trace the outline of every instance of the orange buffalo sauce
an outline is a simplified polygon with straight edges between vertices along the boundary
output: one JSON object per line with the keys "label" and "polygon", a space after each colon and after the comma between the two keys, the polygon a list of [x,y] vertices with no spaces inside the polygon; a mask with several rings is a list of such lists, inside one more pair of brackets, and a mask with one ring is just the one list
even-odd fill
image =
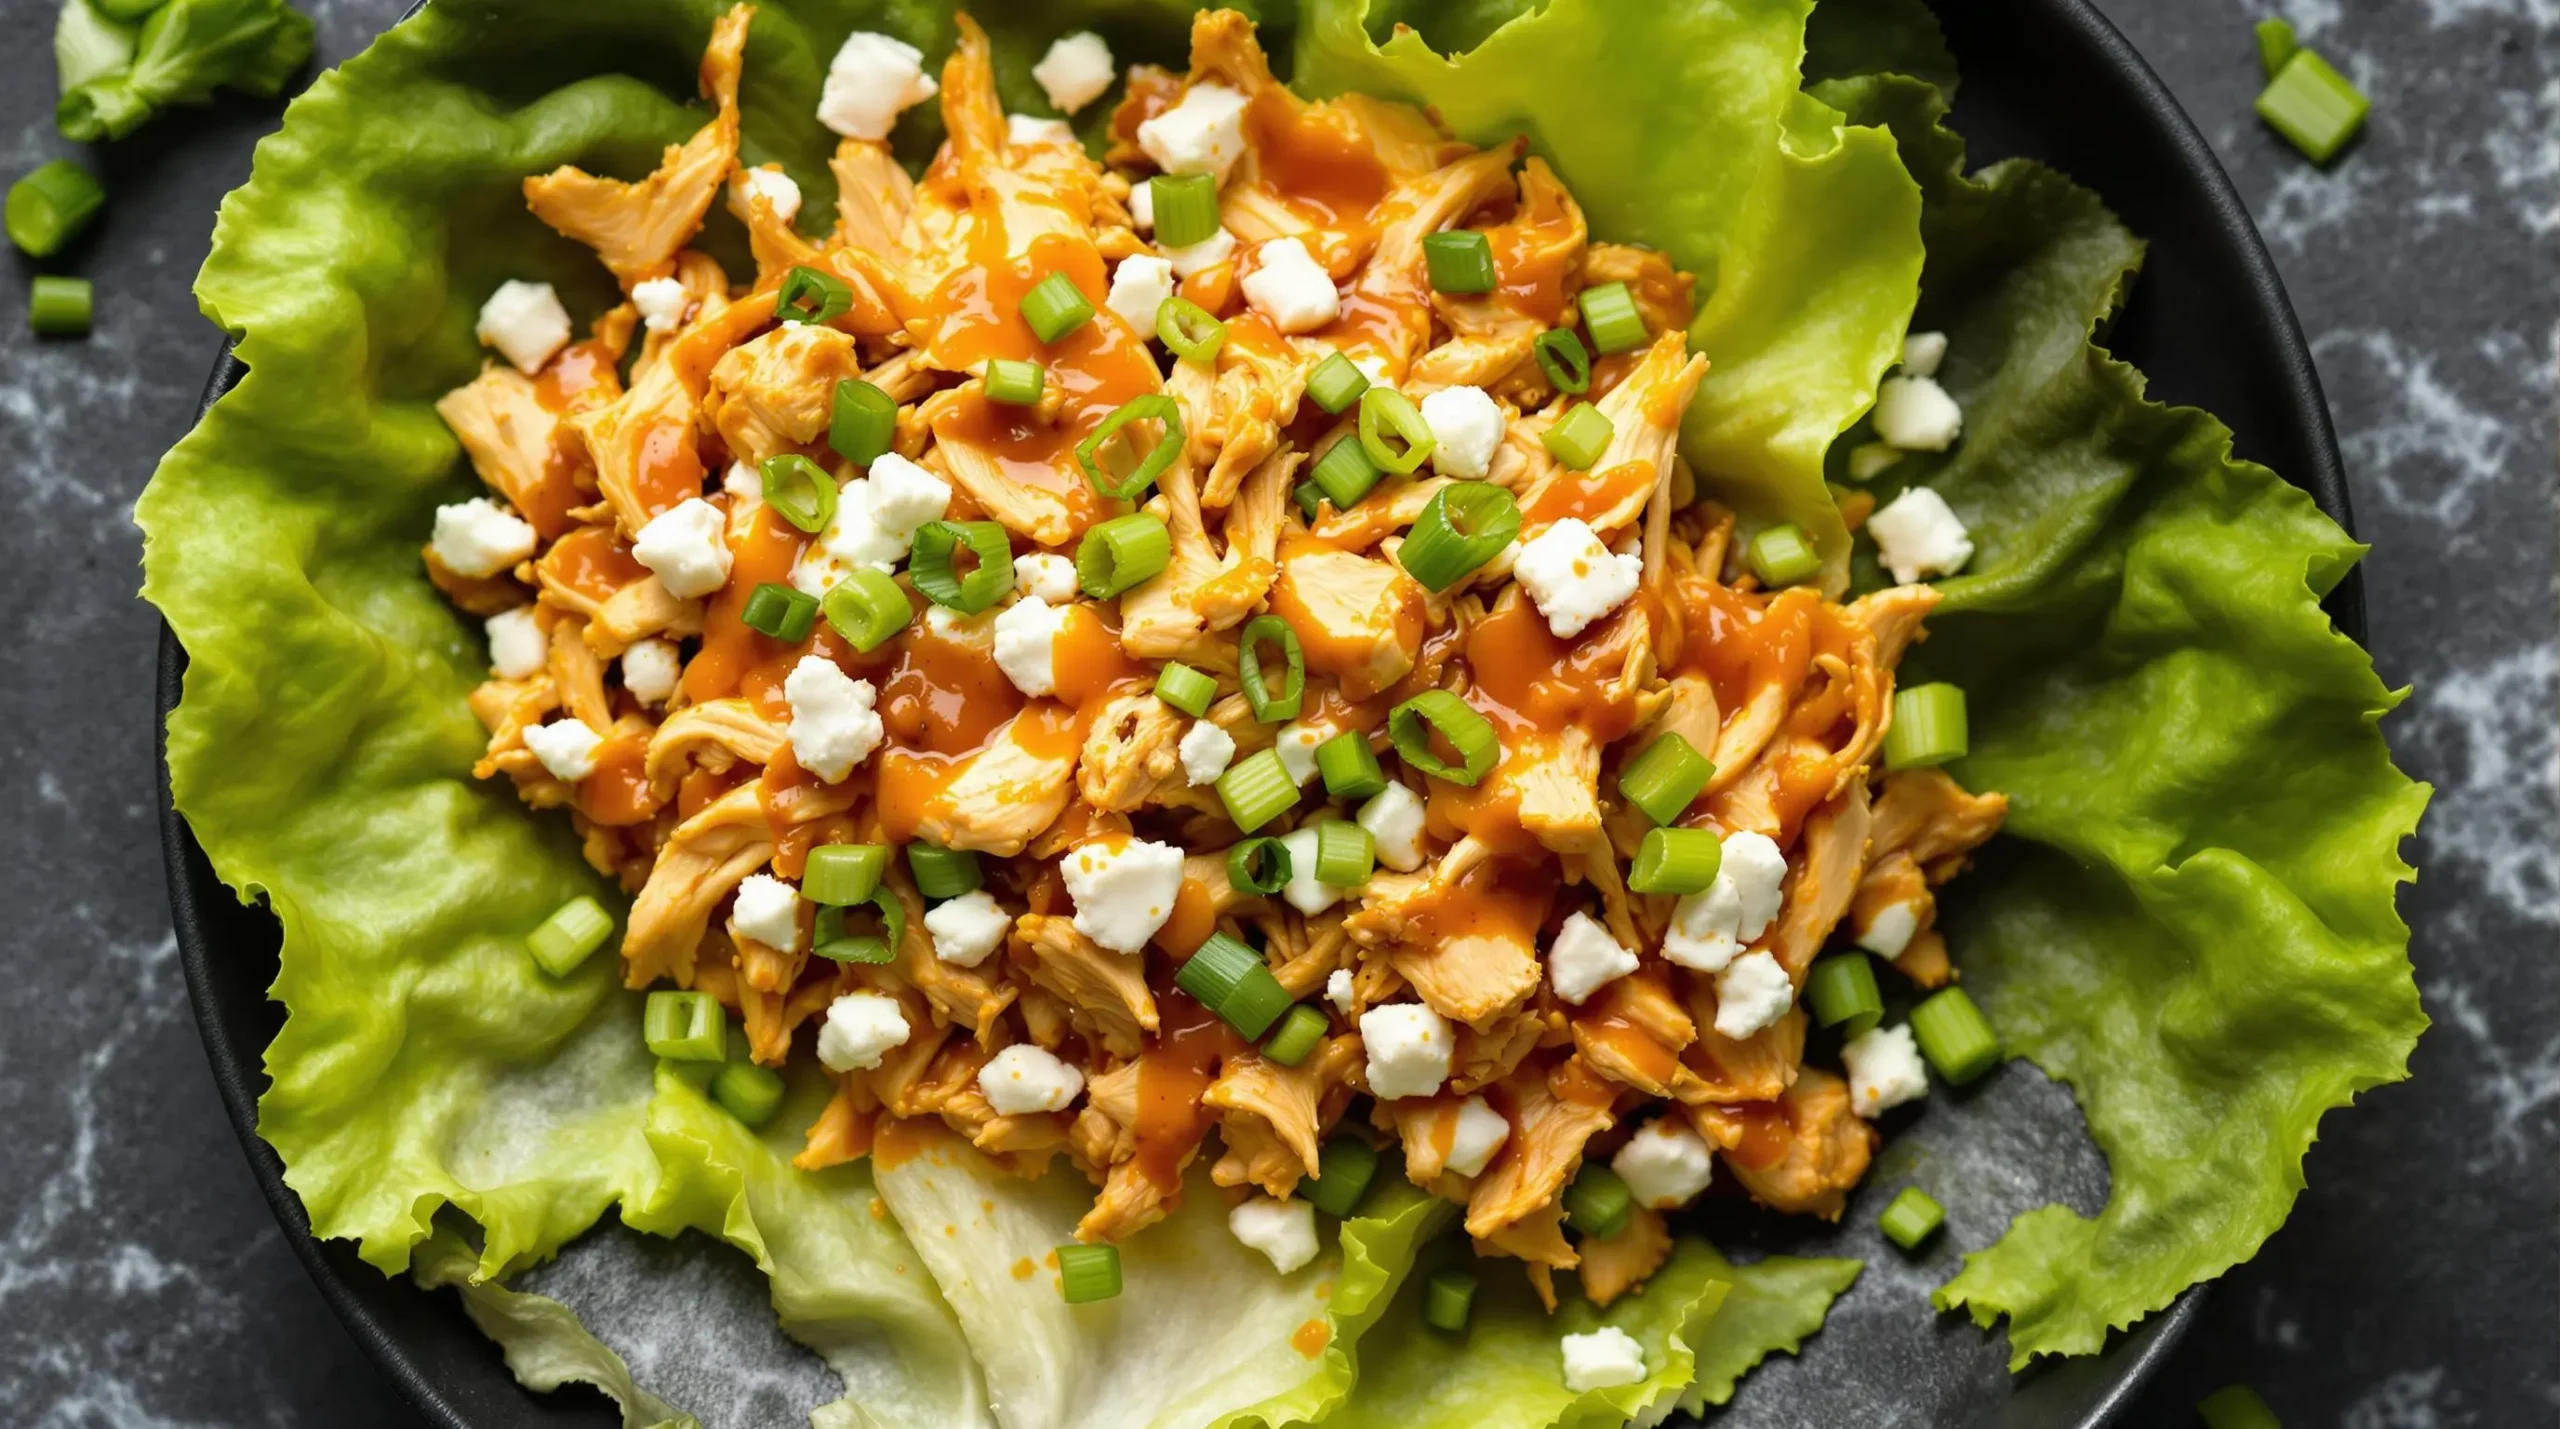
{"label": "orange buffalo sauce", "polygon": [[1313,226],[1350,234],[1368,233],[1374,242],[1374,214],[1389,188],[1389,177],[1369,138],[1346,114],[1327,104],[1303,105],[1276,84],[1258,90],[1246,108],[1244,127],[1259,186]]}
{"label": "orange buffalo sauce", "polygon": [[[781,695],[782,684],[802,650],[756,631],[741,619],[747,602],[756,586],[767,582],[785,584],[809,539],[768,507],[759,507],[744,536],[731,540],[732,566],[729,580],[711,599],[705,613],[701,647],[683,672],[684,693],[693,704],[743,694],[769,719],[784,717],[788,711]],[[833,638],[822,617],[818,627]]]}
{"label": "orange buffalo sauce", "polygon": [[618,734],[602,742],[596,750],[594,771],[574,785],[574,806],[591,821],[600,825],[619,827],[643,823],[655,815],[661,803],[650,786],[644,771],[648,739],[642,734]]}
{"label": "orange buffalo sauce", "polygon": [[1329,1324],[1323,1317],[1307,1319],[1291,1336],[1292,1347],[1305,1357],[1312,1358],[1322,1353],[1329,1344],[1331,1332]]}
{"label": "orange buffalo sauce", "polygon": [[1567,517],[1588,521],[1631,501],[1641,501],[1655,486],[1655,468],[1650,461],[1639,459],[1588,472],[1562,471],[1536,491],[1522,510],[1523,533],[1533,533]]}
{"label": "orange buffalo sauce", "polygon": [[1197,1146],[1208,1131],[1212,1113],[1201,1100],[1215,1076],[1220,1060],[1242,1047],[1229,1025],[1181,991],[1172,990],[1157,994],[1160,1029],[1140,1059],[1132,1163],[1149,1183],[1170,1199],[1180,1194],[1183,1158]]}
{"label": "orange buffalo sauce", "polygon": [[1743,1124],[1739,1143],[1725,1154],[1746,1169],[1765,1169],[1784,1160],[1794,1141],[1794,1130],[1780,1102],[1755,1102],[1730,1107],[1727,1111]]}
{"label": "orange buffalo sauce", "polygon": [[1197,879],[1185,878],[1178,890],[1172,911],[1153,939],[1154,945],[1178,959],[1187,960],[1216,930],[1216,908],[1209,888]]}
{"label": "orange buffalo sauce", "polygon": [[582,526],[556,539],[537,562],[538,572],[567,590],[598,603],[606,600],[625,586],[647,577],[651,573],[636,560],[616,529],[608,526]]}
{"label": "orange buffalo sauce", "polygon": [[[1627,733],[1635,713],[1631,694],[1617,687],[1626,656],[1616,641],[1604,639],[1610,626],[1596,626],[1571,639],[1557,638],[1529,600],[1504,601],[1468,631],[1463,652],[1474,679],[1468,702],[1489,718],[1506,737],[1556,734],[1568,729],[1584,730],[1595,743],[1610,743]],[[1628,611],[1612,620],[1642,618],[1640,612]]]}

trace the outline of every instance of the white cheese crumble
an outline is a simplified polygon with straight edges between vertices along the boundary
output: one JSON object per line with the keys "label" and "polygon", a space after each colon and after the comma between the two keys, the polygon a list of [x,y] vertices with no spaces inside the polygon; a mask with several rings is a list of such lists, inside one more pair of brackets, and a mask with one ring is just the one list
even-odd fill
{"label": "white cheese crumble", "polygon": [[1706,1189],[1712,1181],[1714,1163],[1711,1146],[1675,1113],[1656,1118],[1634,1133],[1610,1161],[1611,1168],[1626,1182],[1637,1203],[1659,1211],[1682,1207]]}
{"label": "white cheese crumble", "polygon": [[980,1071],[977,1083],[990,1108],[1003,1117],[1063,1111],[1083,1091],[1084,1074],[1048,1051],[1032,1044],[1013,1044],[994,1054]]}
{"label": "white cheese crumble", "polygon": [[625,689],[645,706],[662,705],[673,695],[681,675],[682,663],[679,649],[672,641],[650,638],[638,641],[628,647],[620,658],[621,675]]}
{"label": "white cheese crumble", "polygon": [[1340,312],[1340,300],[1331,275],[1309,252],[1301,238],[1287,237],[1264,241],[1256,251],[1257,264],[1253,272],[1242,279],[1241,288],[1249,305],[1266,316],[1284,334],[1304,333],[1328,325]]}
{"label": "white cheese crumble", "polygon": [[1319,1250],[1312,1203],[1301,1200],[1284,1201],[1258,1195],[1237,1205],[1229,1213],[1230,1231],[1238,1241],[1268,1258],[1277,1271],[1286,1275],[1314,1261]]}
{"label": "white cheese crumble", "polygon": [[784,681],[784,694],[791,710],[788,733],[795,760],[825,783],[840,782],[880,744],[885,730],[876,709],[877,689],[871,682],[853,679],[829,658],[812,652],[801,657]]}
{"label": "white cheese crumble", "polygon": [[493,672],[500,678],[512,680],[525,679],[541,671],[547,663],[548,641],[539,624],[534,605],[513,607],[487,619],[485,627]]}
{"label": "white cheese crumble", "polygon": [[981,889],[941,902],[926,913],[922,921],[932,940],[934,952],[938,960],[963,967],[978,967],[1002,945],[1014,922],[986,890]]}
{"label": "white cheese crumble", "polygon": [[1451,1069],[1455,1034],[1446,1020],[1427,1006],[1415,1002],[1370,1008],[1358,1019],[1366,1057],[1366,1076],[1372,1095],[1382,1100],[1433,1095],[1445,1084]]}
{"label": "white cheese crumble", "polygon": [[1419,405],[1420,415],[1429,427],[1435,443],[1431,461],[1442,476],[1465,479],[1481,479],[1488,473],[1490,464],[1503,439],[1507,423],[1502,407],[1479,387],[1454,385],[1426,395]]}
{"label": "white cheese crumble", "polygon": [[1889,960],[1899,957],[1907,948],[1918,927],[1917,909],[1913,903],[1904,901],[1887,905],[1877,911],[1857,933],[1856,942],[1859,947]]}
{"label": "white cheese crumble", "polygon": [[914,461],[890,451],[875,459],[868,469],[867,514],[876,525],[905,541],[911,541],[916,529],[945,515],[952,492],[950,485]]}
{"label": "white cheese crumble", "polygon": [[1154,339],[1158,308],[1174,294],[1173,266],[1163,258],[1138,253],[1122,260],[1115,267],[1105,306],[1127,324],[1144,342]]}
{"label": "white cheese crumble", "polygon": [[1760,937],[1781,906],[1786,868],[1784,855],[1766,835],[1744,830],[1722,839],[1722,861],[1717,878],[1706,891],[1683,897],[1677,904],[1662,949],[1665,959],[1701,973],[1722,971],[1749,944]]}
{"label": "white cheese crumble", "polygon": [[1402,782],[1390,782],[1387,788],[1362,806],[1355,820],[1371,834],[1378,860],[1396,871],[1411,872],[1420,868],[1425,860],[1425,805],[1421,798]]}
{"label": "white cheese crumble", "polygon": [[1901,460],[1903,452],[1883,442],[1867,442],[1853,449],[1848,457],[1847,474],[1853,482],[1863,483],[1872,480]]}
{"label": "white cheese crumble", "polygon": [[1471,1178],[1481,1174],[1508,1138],[1511,1124],[1480,1095],[1470,1095],[1459,1104],[1455,1112],[1456,1119],[1444,1165],[1444,1170]]}
{"label": "white cheese crumble", "polygon": [[1303,788],[1317,775],[1316,749],[1339,732],[1328,725],[1294,723],[1283,728],[1275,738],[1274,750],[1292,783]]}
{"label": "white cheese crumble", "polygon": [[1053,647],[1072,607],[1053,607],[1036,597],[1027,597],[1007,607],[994,620],[994,658],[998,667],[1021,693],[1034,697],[1050,695],[1057,689]]}
{"label": "white cheese crumble", "polygon": [[1017,594],[1055,605],[1065,605],[1074,599],[1079,588],[1078,576],[1074,562],[1067,557],[1047,552],[1031,552],[1016,556],[1013,562]]}
{"label": "white cheese crumble", "polygon": [[632,546],[633,558],[656,575],[668,594],[680,600],[709,595],[726,583],[731,566],[731,553],[726,541],[726,520],[719,509],[700,497],[691,497],[651,519],[639,532]]}
{"label": "white cheese crumble", "polygon": [[1104,39],[1091,32],[1076,32],[1055,40],[1030,72],[1054,107],[1067,114],[1075,113],[1105,92],[1116,77],[1113,55]]}
{"label": "white cheese crumble", "polygon": [[602,736],[582,720],[565,718],[546,724],[528,727],[523,732],[523,743],[554,778],[574,784],[595,771],[595,752],[602,742]]}
{"label": "white cheese crumble", "polygon": [[887,572],[908,554],[913,534],[890,529],[872,515],[876,489],[873,481],[859,478],[845,483],[840,489],[836,512],[819,538],[804,551],[791,576],[792,584],[806,593],[821,596],[853,569],[865,567]]}
{"label": "white cheese crumble", "polygon": [[658,277],[644,280],[634,285],[629,294],[648,332],[666,332],[677,328],[693,306],[693,299],[681,281],[672,277]]}
{"label": "white cheese crumble", "polygon": [[817,1047],[819,1059],[826,1068],[839,1073],[876,1068],[886,1053],[906,1042],[910,1028],[896,1000],[878,993],[854,992],[839,997],[831,1004],[819,1033]]}
{"label": "white cheese crumble", "polygon": [[1907,333],[1903,346],[1902,367],[1907,374],[1916,377],[1935,378],[1947,350],[1949,339],[1943,331]]}
{"label": "white cheese crumble", "polygon": [[1346,1018],[1352,1016],[1355,1003],[1354,974],[1347,968],[1334,970],[1327,978],[1325,996],[1328,1002]]}
{"label": "white cheese crumble", "polygon": [[1618,1327],[1604,1326],[1588,1333],[1564,1335],[1561,1340],[1565,1386],[1576,1395],[1598,1389],[1641,1383],[1648,1375],[1640,1343]]}
{"label": "white cheese crumble", "polygon": [[1123,953],[1138,953],[1169,918],[1183,881],[1183,850],[1173,845],[1131,838],[1116,842],[1098,841],[1077,846],[1062,859],[1059,872],[1076,909],[1072,926],[1100,946]]}
{"label": "white cheese crumble", "polygon": [[1930,576],[1951,574],[1963,567],[1975,551],[1967,529],[1935,489],[1914,486],[1871,515],[1865,527],[1877,544],[1879,560],[1891,571],[1897,584],[1909,584]]}
{"label": "white cheese crumble", "polygon": [[1007,142],[1015,147],[1076,146],[1078,141],[1071,126],[1065,120],[1012,113],[1007,119]]}
{"label": "white cheese crumble", "polygon": [[1213,721],[1201,719],[1195,721],[1179,742],[1178,753],[1188,786],[1209,785],[1224,772],[1232,760],[1237,746],[1232,736]]}
{"label": "white cheese crumble", "polygon": [[1221,228],[1210,236],[1195,243],[1179,247],[1163,247],[1160,251],[1178,278],[1188,278],[1227,262],[1232,258],[1237,242],[1228,230]]}
{"label": "white cheese crumble", "polygon": [[1843,1044],[1842,1059],[1849,1076],[1851,1108],[1855,1114],[1867,1118],[1928,1095],[1929,1085],[1924,1063],[1908,1024],[1873,1028]]}
{"label": "white cheese crumble", "polygon": [[1613,554],[1586,522],[1569,516],[1550,525],[1520,547],[1512,573],[1546,619],[1552,634],[1568,640],[1616,609],[1635,593],[1641,578],[1641,554]]}
{"label": "white cheese crumble", "polygon": [[1141,149],[1165,173],[1179,175],[1210,173],[1222,183],[1228,171],[1245,150],[1243,118],[1247,97],[1230,87],[1212,81],[1192,84],[1177,104],[1139,125],[1136,137]]}
{"label": "white cheese crumble", "polygon": [[923,616],[924,627],[934,638],[955,646],[986,654],[992,651],[994,621],[999,612],[989,610],[971,616],[941,605],[928,605]]}
{"label": "white cheese crumble", "polygon": [[1743,1041],[1778,1022],[1794,1004],[1794,990],[1786,970],[1767,952],[1749,952],[1733,960],[1716,976],[1717,1012],[1714,1026],[1720,1035]]}
{"label": "white cheese crumble", "polygon": [[777,219],[786,225],[792,224],[801,210],[804,199],[799,185],[778,167],[763,167],[742,171],[739,181],[743,195],[750,204],[759,197],[770,205]]}
{"label": "white cheese crumble", "polygon": [[514,367],[528,375],[538,372],[572,337],[572,323],[551,284],[508,279],[498,287],[484,303],[477,320],[476,333],[482,343],[498,350]]}
{"label": "white cheese crumble", "polygon": [[731,924],[736,933],[785,954],[797,951],[801,942],[798,892],[792,885],[762,872],[748,876],[738,887],[732,909]]}
{"label": "white cheese crumble", "polygon": [[1873,410],[1873,426],[1880,439],[1901,450],[1945,451],[1962,435],[1962,409],[1931,376],[1903,375],[1884,379]]}
{"label": "white cheese crumble", "polygon": [[938,93],[937,83],[924,72],[920,50],[884,34],[857,32],[849,36],[831,60],[816,115],[829,130],[846,137],[876,141],[887,138],[902,111]]}
{"label": "white cheese crumble", "polygon": [[1599,988],[1637,969],[1638,956],[1617,942],[1603,925],[1579,910],[1565,920],[1549,948],[1547,958],[1550,982],[1559,997],[1578,1006]]}
{"label": "white cheese crumble", "polygon": [[1140,232],[1152,232],[1154,224],[1151,181],[1142,179],[1132,184],[1130,196],[1126,205],[1130,214],[1133,228]]}
{"label": "white cheese crumble", "polygon": [[456,575],[474,579],[495,576],[532,555],[538,541],[534,527],[487,498],[475,498],[437,508],[430,546],[440,562]]}
{"label": "white cheese crumble", "polygon": [[1341,900],[1344,890],[1323,882],[1316,875],[1319,835],[1314,827],[1301,828],[1281,837],[1280,841],[1290,860],[1292,873],[1281,889],[1282,897],[1298,912],[1311,917],[1327,910]]}

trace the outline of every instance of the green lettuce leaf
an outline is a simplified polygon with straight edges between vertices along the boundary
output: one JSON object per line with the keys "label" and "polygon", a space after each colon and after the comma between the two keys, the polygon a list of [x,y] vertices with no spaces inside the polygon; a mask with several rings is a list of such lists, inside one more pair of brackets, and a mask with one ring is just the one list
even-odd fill
{"label": "green lettuce leaf", "polygon": [[1774,1352],[1792,1354],[1823,1325],[1830,1304],[1854,1283],[1863,1268],[1859,1261],[1771,1256],[1750,1264],[1710,1266],[1709,1273],[1729,1282],[1721,1307],[1692,1341],[1697,1375],[1680,1399],[1680,1411],[1693,1415],[1729,1402],[1742,1376]]}
{"label": "green lettuce leaf", "polygon": [[[1315,95],[1357,90],[1430,105],[1459,136],[1485,142],[1523,133],[1569,184],[1596,237],[1659,247],[1700,281],[1691,345],[1713,363],[1684,422],[1682,449],[1707,491],[1739,512],[1749,528],[1791,521],[1814,537],[1834,589],[1845,583],[1848,534],[1821,478],[1825,449],[1870,406],[1878,380],[1897,357],[1921,267],[1917,192],[1884,131],[1845,125],[1840,114],[1798,87],[1809,0],[1744,0],[1678,5],[1562,0],[1512,16],[1502,4],[1401,5],[1393,17],[1414,27],[1379,42],[1370,36],[1367,0],[1309,0],[1302,13],[1292,82]],[[1435,53],[1425,37],[1439,33],[1474,42],[1462,55]],[[1560,83],[1565,76],[1607,76],[1606,84]]]}
{"label": "green lettuce leaf", "polygon": [[66,0],[57,17],[53,43],[59,85],[66,93],[94,78],[123,69],[131,60],[140,26],[109,20],[86,0]]}
{"label": "green lettuce leaf", "polygon": [[203,102],[218,88],[229,88],[260,97],[272,97],[310,61],[314,39],[313,23],[282,0],[169,0],[143,21],[125,63],[103,69],[97,64],[109,47],[98,42],[106,26],[77,26],[88,42],[78,49],[76,65],[65,58],[62,31],[75,25],[70,10],[88,8],[73,0],[57,29],[58,77],[62,92],[56,108],[57,125],[65,136],[81,143],[120,138],[171,104]]}
{"label": "green lettuce leaf", "polygon": [[1838,102],[1896,128],[1927,194],[1928,265],[1917,324],[1951,334],[1942,380],[1966,411],[1966,436],[1950,454],[1906,456],[1878,485],[1880,497],[1926,482],[1968,523],[1978,549],[1910,663],[1911,679],[1960,683],[1972,709],[1972,755],[1951,768],[1964,784],[2010,794],[2009,837],[1951,890],[1944,923],[1969,983],[2012,1050],[2073,1087],[2112,1172],[2109,1202],[2094,1219],[2056,1205],[2027,1213],[1936,1295],[1986,1325],[2006,1314],[2014,1368],[2041,1354],[2094,1352],[2106,1336],[2251,1255],[2290,1210],[2320,1115],[2368,1087],[2405,1077],[2408,1052],[2424,1024],[2393,892],[2412,872],[2398,854],[2429,793],[2393,767],[2376,724],[2399,701],[2319,607],[2363,550],[2270,470],[2232,457],[2230,431],[2206,413],[2146,401],[2143,377],[2095,343],[2135,276],[2143,249],[2093,195],[2041,166],[2011,161],[1969,180],[1934,88],[1884,76],[1824,87]]}
{"label": "green lettuce leaf", "polygon": [[511,1371],[525,1386],[544,1393],[575,1382],[592,1386],[613,1399],[622,1410],[624,1429],[699,1429],[699,1422],[637,1383],[623,1357],[597,1339],[568,1305],[542,1295],[521,1292],[475,1278],[479,1256],[452,1227],[440,1227],[414,1251],[411,1274],[423,1288],[454,1288],[474,1324],[501,1348]]}

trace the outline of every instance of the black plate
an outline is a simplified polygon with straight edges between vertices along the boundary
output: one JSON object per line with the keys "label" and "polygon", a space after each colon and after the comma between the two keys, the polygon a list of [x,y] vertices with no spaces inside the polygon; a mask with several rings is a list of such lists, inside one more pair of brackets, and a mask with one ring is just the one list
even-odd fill
{"label": "black plate", "polygon": [[[2245,208],[2203,138],[2131,45],[2085,0],[1946,0],[1940,14],[1964,78],[1954,118],[1977,166],[2012,155],[2044,159],[2095,190],[2151,245],[2148,264],[2112,334],[2112,349],[2150,374],[2154,397],[2209,408],[2233,428],[2240,454],[2265,463],[2312,495],[2325,514],[2352,531],[2341,462],[2315,370],[2277,275]],[[169,799],[163,739],[161,821],[175,930],[190,992],[217,1084],[265,1195],[321,1292],[402,1394],[431,1422],[452,1429],[616,1424],[603,1400],[582,1392],[536,1397],[522,1390],[449,1293],[429,1294],[364,1266],[345,1242],[317,1243],[274,1151],[254,1134],[263,1052],[283,1018],[264,993],[277,972],[278,927],[263,910],[241,905],[220,882]],[[2005,1429],[2094,1429],[2114,1422],[2196,1317],[2202,1286],[2096,1355],[2022,1377],[2005,1400],[1977,1411],[1973,1422]],[[2328,599],[2327,610],[2350,638],[2364,639],[2361,579],[2351,574]],[[157,695],[162,721],[178,699],[185,655],[164,626]],[[1826,1355],[1829,1372],[1896,1373],[1890,1358]],[[202,404],[229,390],[245,370],[225,352],[214,368]],[[1897,1385],[1872,1387],[1890,1405]]]}

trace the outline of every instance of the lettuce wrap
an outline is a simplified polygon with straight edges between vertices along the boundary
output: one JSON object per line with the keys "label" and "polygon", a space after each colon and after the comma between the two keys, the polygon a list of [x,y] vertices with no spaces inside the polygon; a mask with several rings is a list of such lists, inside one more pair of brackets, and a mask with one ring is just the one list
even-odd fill
{"label": "lettuce wrap", "polygon": [[[959,1152],[807,1174],[788,1161],[824,1090],[809,1073],[766,1134],[749,1132],[649,1056],[609,958],[553,981],[524,956],[523,932],[578,892],[610,898],[567,831],[468,777],[483,736],[462,698],[482,674],[478,641],[418,567],[431,512],[473,484],[431,401],[478,367],[473,311],[500,277],[550,280],[582,317],[611,301],[603,269],[525,212],[517,182],[561,163],[636,175],[701,122],[689,82],[714,0],[630,0],[613,8],[439,0],[298,98],[222,210],[198,294],[250,372],[167,457],[141,500],[146,587],[192,659],[167,740],[173,796],[225,881],[282,923],[278,1034],[259,1122],[320,1235],[354,1240],[370,1264],[455,1286],[528,1384],[598,1383],[640,1424],[682,1418],[557,1303],[503,1288],[612,1210],[638,1230],[718,1236],[767,1272],[780,1322],[845,1380],[822,1424],[1583,1424],[1724,1402],[1752,1363],[1803,1342],[1857,1266],[1776,1258],[1736,1267],[1690,1236],[1651,1287],[1600,1315],[1575,1297],[1552,1323],[1498,1264],[1463,1338],[1422,1327],[1414,1271],[1464,1254],[1441,1203],[1383,1184],[1316,1266],[1286,1278],[1241,1260],[1208,1195],[1130,1248],[1131,1296],[1102,1314],[1064,1314],[1049,1274],[1014,1270],[1070,1213],[1048,1187],[1000,1178]],[[2027,164],[1968,180],[1943,112],[1944,49],[1913,11],[1863,5],[1816,26],[1827,48],[1807,62],[1808,2],[1366,6],[1317,0],[1271,20],[1310,93],[1357,89],[1432,105],[1462,138],[1530,137],[1609,239],[1655,244],[1702,278],[1693,344],[1715,362],[1683,432],[1704,488],[1755,524],[1796,522],[1815,537],[1832,590],[1851,584],[1853,542],[1825,478],[1915,319],[1955,337],[1945,379],[1968,413],[1966,440],[1945,458],[1907,458],[1877,484],[1937,486],[1980,545],[1916,660],[1972,695],[1976,739],[1959,779],[2012,794],[2011,836],[1945,912],[1957,960],[2013,1050],[2073,1085],[2115,1177],[2104,1212],[2034,1211],[1940,1292],[1985,1323],[2007,1314],[2014,1357],[2077,1352],[2249,1254],[2284,1216],[2320,1113],[2401,1072],[2421,1019],[2392,898],[2423,791],[2393,769],[2374,723],[2394,699],[2317,606],[2360,549],[2200,413],[2156,406],[2094,340],[2133,275],[2140,248],[2086,192]],[[824,213],[830,139],[811,118],[827,56],[852,28],[888,30],[939,58],[954,34],[948,2],[787,0],[760,9],[747,46],[743,160],[781,162]],[[1027,67],[1056,33],[1097,27],[1122,58],[1178,62],[1190,8],[1144,0],[982,6],[1008,107],[1047,113]],[[1562,1389],[1552,1338],[1594,1318],[1645,1341],[1651,1380],[1579,1398]],[[899,152],[920,160],[937,139],[929,105],[901,124]]]}

